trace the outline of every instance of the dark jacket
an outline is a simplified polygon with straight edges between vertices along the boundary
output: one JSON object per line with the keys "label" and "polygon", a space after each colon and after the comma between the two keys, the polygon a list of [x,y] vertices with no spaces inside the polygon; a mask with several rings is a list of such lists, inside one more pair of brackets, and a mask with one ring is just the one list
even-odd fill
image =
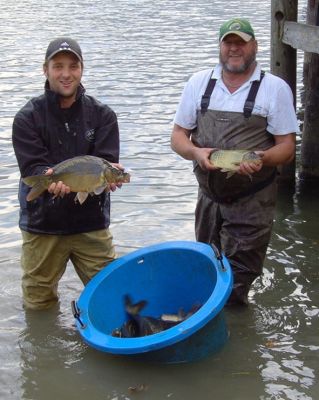
{"label": "dark jacket", "polygon": [[[13,145],[22,177],[44,173],[43,172],[49,167],[74,156],[85,155],[92,155],[101,157],[111,162],[119,162],[119,132],[116,114],[107,106],[101,103],[92,97],[85,94],[84,88],[80,85],[76,100],[69,109],[60,109],[58,95],[48,89],[47,82],[44,95],[32,99],[16,114],[13,124]],[[108,227],[110,223],[110,195],[105,193],[88,197],[82,205],[74,202],[75,193],[68,194],[63,198],[55,198],[47,192],[31,202],[26,202],[26,196],[30,188],[20,181],[19,193],[20,209],[19,227],[23,230],[34,233],[59,234],[72,234],[92,231]]]}

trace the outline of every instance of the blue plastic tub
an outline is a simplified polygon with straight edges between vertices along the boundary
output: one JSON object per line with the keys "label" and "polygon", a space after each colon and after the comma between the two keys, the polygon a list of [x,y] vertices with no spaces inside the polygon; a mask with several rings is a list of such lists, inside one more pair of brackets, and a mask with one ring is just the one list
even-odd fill
{"label": "blue plastic tub", "polygon": [[[73,313],[76,319],[76,325],[84,341],[95,349],[113,354],[124,355],[139,359],[169,363],[187,362],[200,359],[219,350],[227,340],[228,332],[222,310],[232,290],[232,272],[227,259],[207,244],[189,241],[171,241],[143,248],[117,259],[96,275],[85,287],[77,302],[73,302]],[[133,301],[147,300],[147,305],[142,311],[140,315],[158,317],[162,314],[176,314],[181,307],[186,311],[190,310],[194,304],[202,304],[201,308],[190,317],[174,327],[152,335],[133,338],[118,338],[111,335],[113,330],[121,327],[127,318],[122,298],[128,293]]]}

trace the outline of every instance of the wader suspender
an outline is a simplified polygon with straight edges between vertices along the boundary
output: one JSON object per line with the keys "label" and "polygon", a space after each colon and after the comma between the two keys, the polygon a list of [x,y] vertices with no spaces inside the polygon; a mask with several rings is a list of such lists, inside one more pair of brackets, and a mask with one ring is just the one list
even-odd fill
{"label": "wader suspender", "polygon": [[[266,72],[262,71],[261,70],[260,79],[261,80],[257,80],[253,81],[248,95],[244,105],[244,111],[243,109],[244,117],[248,119],[251,115],[254,107],[255,101],[256,96],[261,82]],[[212,93],[214,89],[217,79],[213,79],[212,77],[209,81],[204,94],[202,97],[201,104],[201,112],[204,113],[207,111]]]}

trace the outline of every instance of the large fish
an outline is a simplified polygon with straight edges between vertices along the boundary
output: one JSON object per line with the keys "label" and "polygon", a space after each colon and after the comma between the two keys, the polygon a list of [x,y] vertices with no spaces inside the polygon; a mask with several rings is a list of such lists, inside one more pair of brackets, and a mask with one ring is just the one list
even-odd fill
{"label": "large fish", "polygon": [[130,182],[130,174],[115,167],[107,161],[98,157],[86,155],[87,156],[80,156],[68,159],[52,167],[54,172],[50,175],[39,175],[29,176],[22,179],[25,184],[32,187],[26,198],[29,201],[33,200],[47,190],[51,183],[61,181],[66,185],[70,187],[71,191],[77,193],[75,200],[82,204],[86,199],[89,194],[100,194],[112,183],[125,183]]}
{"label": "large fish", "polygon": [[144,300],[137,303],[133,303],[128,295],[125,295],[124,300],[126,312],[128,316],[128,320],[120,328],[114,329],[111,336],[127,338],[136,337],[141,337],[161,332],[174,326],[188,318],[196,312],[201,307],[196,305],[191,309],[189,313],[185,313],[182,309],[176,314],[162,314],[160,318],[156,318],[149,316],[141,316],[140,312],[148,303]]}
{"label": "large fish", "polygon": [[220,168],[222,172],[227,172],[226,178],[230,178],[234,174],[236,173],[239,167],[241,162],[246,162],[253,163],[259,166],[262,162],[261,156],[253,151],[245,150],[218,150],[212,152],[210,156],[210,162],[216,167]]}
{"label": "large fish", "polygon": [[129,296],[127,294],[124,298],[125,308],[128,318],[121,328],[116,329],[112,332],[112,336],[119,337],[128,338],[145,336],[157,333],[167,329],[177,324],[177,322],[171,322],[163,321],[160,319],[148,316],[141,316],[140,311],[146,306],[147,302],[145,300],[133,304]]}

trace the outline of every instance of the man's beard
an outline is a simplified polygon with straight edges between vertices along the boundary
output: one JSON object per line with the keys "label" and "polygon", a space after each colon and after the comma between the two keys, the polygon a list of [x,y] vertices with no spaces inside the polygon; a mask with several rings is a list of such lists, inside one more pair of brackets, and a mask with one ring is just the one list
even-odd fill
{"label": "man's beard", "polygon": [[255,61],[256,59],[256,52],[254,52],[250,57],[245,59],[243,64],[239,66],[232,66],[227,63],[222,61],[221,56],[219,56],[220,62],[223,68],[226,72],[237,73],[239,74],[240,73],[246,72]]}

